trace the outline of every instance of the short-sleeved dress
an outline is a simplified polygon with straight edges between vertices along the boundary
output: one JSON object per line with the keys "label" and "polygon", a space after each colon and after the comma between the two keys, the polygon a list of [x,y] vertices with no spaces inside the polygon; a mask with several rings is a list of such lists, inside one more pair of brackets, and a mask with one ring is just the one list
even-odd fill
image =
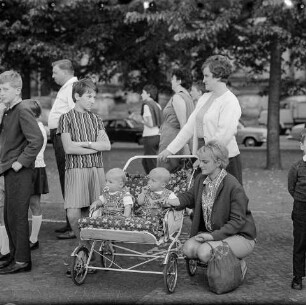
{"label": "short-sleeved dress", "polygon": [[93,212],[91,218],[95,218],[103,216],[123,216],[124,214],[124,210],[125,206],[129,205],[133,206],[133,204],[134,200],[132,196],[129,192],[127,188],[123,188],[123,191],[111,192],[104,190],[103,191],[99,198],[102,202],[106,201],[105,202],[102,207]]}
{"label": "short-sleeved dress", "polygon": [[[103,165],[103,156],[101,151],[95,153],[86,155],[66,154],[65,157],[65,197],[64,208],[79,208],[88,207],[91,203],[97,199],[102,192],[105,182],[105,175]],[[57,133],[69,133],[71,136],[71,140],[77,142],[96,142],[98,137],[99,131],[104,130],[102,118],[95,114],[90,112],[79,112],[73,109],[60,117]]]}

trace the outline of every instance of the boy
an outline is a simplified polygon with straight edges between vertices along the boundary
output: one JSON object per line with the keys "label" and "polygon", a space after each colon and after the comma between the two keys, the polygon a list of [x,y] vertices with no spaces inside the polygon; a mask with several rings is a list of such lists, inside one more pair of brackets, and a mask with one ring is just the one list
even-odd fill
{"label": "boy", "polygon": [[5,189],[4,218],[5,225],[9,239],[10,251],[10,257],[6,260],[0,263],[0,274],[5,274],[21,272],[26,272],[31,270],[31,260],[29,240],[29,234],[28,213],[30,197],[33,189],[32,180],[35,159],[43,144],[43,137],[35,118],[27,103],[21,99],[22,80],[20,74],[14,71],[6,71],[0,74],[0,98],[6,109],[0,128],[0,175],[4,175]]}
{"label": "boy", "polygon": [[106,186],[98,200],[92,203],[90,207],[91,217],[94,218],[107,215],[118,216],[130,217],[133,205],[133,198],[125,186],[126,180],[126,176],[123,170],[119,168],[114,168],[109,170],[106,174]]}
{"label": "boy", "polygon": [[305,275],[305,265],[306,243],[306,129],[303,129],[301,133],[300,143],[300,147],[303,152],[303,158],[297,162],[292,165],[288,173],[288,190],[290,194],[294,199],[292,215],[293,225],[293,235],[294,239],[293,252],[293,279],[291,285],[292,289],[302,290],[302,279]]}

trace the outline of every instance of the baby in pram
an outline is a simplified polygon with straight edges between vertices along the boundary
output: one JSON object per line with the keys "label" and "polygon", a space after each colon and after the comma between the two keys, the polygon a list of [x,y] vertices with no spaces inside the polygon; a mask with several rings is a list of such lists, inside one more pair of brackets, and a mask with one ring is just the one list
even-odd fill
{"label": "baby in pram", "polygon": [[[155,168],[150,172],[147,186],[143,188],[141,194],[138,195],[138,202],[135,206],[134,215],[130,213],[133,205],[133,197],[124,186],[124,192],[117,189],[116,194],[120,194],[120,200],[113,200],[104,192],[102,197],[91,205],[90,209],[94,212],[97,208],[99,213],[95,214],[87,218],[80,219],[79,222],[80,229],[89,226],[95,228],[122,230],[132,231],[135,230],[143,230],[148,231],[159,238],[164,235],[163,222],[164,217],[169,207],[179,205],[179,201],[175,194],[166,188],[171,176],[168,170],[164,168]],[[107,184],[110,188],[110,191],[116,193],[110,182],[112,180],[109,176],[109,172],[106,175]],[[122,175],[120,175],[121,179],[125,179],[124,171]],[[115,173],[119,173],[117,168]],[[109,171],[113,173],[113,169]]]}
{"label": "baby in pram", "polygon": [[173,192],[166,188],[167,183],[168,184],[171,177],[170,173],[166,168],[158,167],[151,170],[149,174],[149,178],[147,186],[143,187],[141,194],[139,194],[138,199],[138,204],[141,215],[147,217],[151,217],[161,216],[166,208],[179,205],[179,201],[177,197]]}
{"label": "baby in pram", "polygon": [[109,216],[130,217],[134,201],[133,197],[129,192],[125,185],[126,181],[126,177],[125,173],[122,169],[118,168],[114,168],[109,170],[106,174],[106,185],[102,193],[99,197],[99,199],[92,203],[90,207],[90,212],[91,218],[95,218],[103,216]]}

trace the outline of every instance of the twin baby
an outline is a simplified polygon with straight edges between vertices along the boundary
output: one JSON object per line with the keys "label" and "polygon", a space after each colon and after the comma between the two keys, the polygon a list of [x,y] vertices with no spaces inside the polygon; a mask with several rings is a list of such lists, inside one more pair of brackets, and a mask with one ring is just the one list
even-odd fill
{"label": "twin baby", "polygon": [[[107,215],[130,217],[132,214],[132,208],[134,203],[134,199],[125,185],[126,183],[126,176],[124,171],[119,168],[113,168],[106,173],[106,185],[99,199],[91,204],[90,209],[90,217],[95,218],[102,216],[109,216]],[[179,201],[176,195],[171,191],[166,188],[166,186],[170,179],[170,174],[168,170],[164,168],[158,167],[150,171],[147,186],[143,188],[141,194],[139,194],[137,202],[140,207],[141,205],[142,215],[147,216],[158,216],[166,208],[179,205]]]}

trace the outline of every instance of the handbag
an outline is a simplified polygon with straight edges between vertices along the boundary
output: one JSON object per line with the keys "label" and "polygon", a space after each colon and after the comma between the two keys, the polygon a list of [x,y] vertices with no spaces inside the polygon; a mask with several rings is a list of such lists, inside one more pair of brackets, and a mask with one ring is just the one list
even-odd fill
{"label": "handbag", "polygon": [[214,248],[207,242],[211,248],[211,257],[208,263],[207,271],[207,275],[209,287],[210,290],[217,294],[222,294],[231,291],[235,289],[241,284],[243,279],[242,274],[240,261],[234,254],[229,246],[227,242],[222,241],[222,245],[220,245]]}

